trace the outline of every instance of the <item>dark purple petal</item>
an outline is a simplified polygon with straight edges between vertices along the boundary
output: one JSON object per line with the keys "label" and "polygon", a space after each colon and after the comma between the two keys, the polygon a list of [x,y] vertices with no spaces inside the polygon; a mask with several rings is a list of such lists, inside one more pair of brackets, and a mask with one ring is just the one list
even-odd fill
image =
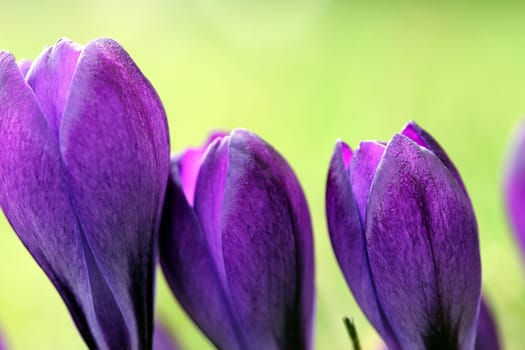
{"label": "dark purple petal", "polygon": [[395,135],[387,147],[371,188],[366,221],[367,244],[371,269],[380,305],[394,332],[402,349],[432,349],[451,348],[470,349],[474,344],[476,329],[476,319],[480,296],[481,282],[481,272],[476,220],[468,197],[460,184],[439,158],[402,135]]}
{"label": "dark purple petal", "polygon": [[77,44],[65,39],[59,39],[55,45],[46,49],[34,62],[26,77],[27,82],[33,90],[42,111],[48,122],[54,136],[58,138],[61,119],[65,108],[69,93],[70,88],[82,47]]}
{"label": "dark purple petal", "polygon": [[68,177],[70,196],[83,232],[83,242],[91,283],[98,287],[92,289],[95,312],[111,348],[148,348],[152,342],[153,322],[153,289],[157,236],[162,204],[169,171],[169,145],[166,118],[161,102],[151,85],[119,44],[109,39],[99,39],[87,44],[79,59],[61,122],[59,136],[63,162]]}
{"label": "dark purple petal", "polygon": [[179,348],[176,343],[174,339],[167,329],[158,320],[155,324],[153,343],[152,350],[178,350]]}
{"label": "dark purple petal", "polygon": [[364,175],[368,174],[370,169],[376,166],[368,166],[362,169],[356,168],[354,164],[374,165],[375,156],[371,151],[370,163],[366,163],[366,150],[372,151],[376,147],[372,145],[363,147],[361,151],[361,160],[355,161],[356,153],[352,157],[351,149],[341,141],[337,141],[332,157],[328,175],[326,195],[326,212],[331,243],[340,267],[355,299],[369,320],[385,340],[391,337],[383,321],[380,313],[370,272],[365,242],[364,223],[361,219],[355,195],[352,189],[353,185],[347,167],[348,162],[357,171],[363,171]]}
{"label": "dark purple petal", "polygon": [[190,205],[193,206],[195,189],[199,172],[204,156],[209,145],[214,141],[227,135],[226,133],[216,132],[211,134],[202,147],[190,148],[183,152],[178,159],[178,163],[181,182],[185,195]]}
{"label": "dark purple petal", "polygon": [[483,297],[481,300],[477,328],[477,332],[475,344],[475,350],[500,350],[500,345],[497,327],[491,311]]}
{"label": "dark purple petal", "polygon": [[522,250],[525,254],[525,123],[522,123],[517,132],[513,145],[511,154],[508,162],[504,185],[505,189],[505,196],[507,209],[510,222],[521,245]]}
{"label": "dark purple petal", "polygon": [[210,252],[208,244],[197,217],[184,195],[179,173],[179,163],[173,161],[167,189],[160,232],[160,262],[162,270],[171,289],[181,305],[198,326],[218,348],[227,349],[239,349],[246,348],[246,343],[240,330],[237,317],[231,307],[231,302],[227,294],[226,289]]}
{"label": "dark purple petal", "polygon": [[88,346],[102,345],[100,331],[96,326],[87,326],[96,324],[93,312],[82,241],[74,209],[71,204],[63,170],[58,145],[40,109],[33,93],[25,81],[13,57],[8,53],[0,52],[0,164],[0,203],[7,218],[20,239],[51,280],[63,298]]}
{"label": "dark purple petal", "polygon": [[409,121],[401,133],[403,135],[408,137],[418,144],[418,145],[427,149],[434,153],[442,162],[447,168],[458,182],[467,195],[466,189],[457,169],[448,156],[444,150],[433,137],[413,121]]}
{"label": "dark purple petal", "polygon": [[270,146],[255,135],[243,130],[236,130],[230,135],[228,175],[222,209],[222,239],[225,269],[230,293],[246,335],[254,349],[311,349],[314,295],[314,272],[312,228],[306,200],[295,174],[283,158]]}

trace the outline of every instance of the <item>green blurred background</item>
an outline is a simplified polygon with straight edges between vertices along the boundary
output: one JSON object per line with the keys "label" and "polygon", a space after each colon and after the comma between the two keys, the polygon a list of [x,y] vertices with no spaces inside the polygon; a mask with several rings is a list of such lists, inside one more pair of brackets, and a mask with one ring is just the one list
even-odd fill
{"label": "green blurred background", "polygon": [[[524,272],[517,247],[507,224],[502,199],[502,175],[512,130],[525,111],[525,6],[512,2],[449,2],[373,1],[365,3],[329,0],[278,1],[205,0],[183,1],[154,0],[147,2],[108,0],[58,1],[0,1],[0,47],[13,52],[17,58],[35,58],[45,46],[64,35],[83,44],[96,36],[109,36],[118,40],[128,51],[159,92],[169,116],[172,149],[175,153],[187,146],[200,144],[211,130],[244,127],[257,133],[277,148],[291,163],[304,187],[311,209],[315,232],[317,272],[317,317],[315,341],[318,349],[349,349],[350,345],[341,320],[344,315],[354,316],[365,349],[374,349],[381,342],[355,304],[338,268],[329,244],[324,214],[324,193],[327,168],[335,140],[340,137],[355,146],[362,139],[388,139],[410,119],[414,119],[437,138],[459,168],[473,201],[479,223],[485,292],[492,303],[506,349],[522,349],[525,341],[525,295]],[[0,326],[12,349],[84,349],[83,345],[58,294],[18,240],[2,215],[0,222]],[[157,310],[183,346],[189,349],[210,349],[210,345],[179,308],[159,274]]]}

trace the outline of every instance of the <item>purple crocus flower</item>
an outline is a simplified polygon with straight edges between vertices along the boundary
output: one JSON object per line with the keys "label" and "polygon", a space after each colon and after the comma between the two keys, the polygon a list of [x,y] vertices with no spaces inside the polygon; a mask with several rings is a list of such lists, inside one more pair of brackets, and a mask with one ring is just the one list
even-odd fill
{"label": "purple crocus flower", "polygon": [[151,349],[153,328],[153,290],[157,237],[163,199],[169,171],[169,145],[166,117],[161,103],[154,89],[122,47],[112,39],[97,39],[83,47],[67,40],[60,40],[53,46],[46,49],[29,67],[24,63],[19,67],[10,53],[0,51],[0,204],[14,230],[61,295],[86,343],[90,348],[107,349]]}
{"label": "purple crocus flower", "polygon": [[525,255],[525,122],[522,122],[517,131],[509,160],[505,181],[505,196],[508,214],[510,221],[521,247],[522,251]]}
{"label": "purple crocus flower", "polygon": [[481,289],[481,269],[476,219],[468,195],[456,169],[443,150],[429,134],[412,122],[386,144],[373,141],[362,142],[354,152],[342,141],[337,142],[329,169],[326,197],[326,209],[331,242],[341,269],[358,304],[390,349],[473,349]]}
{"label": "purple crocus flower", "polygon": [[189,150],[173,158],[160,233],[160,263],[172,291],[188,314],[215,345],[222,349],[311,349],[314,300],[314,263],[311,221],[305,197],[298,181],[289,165],[274,149],[257,136],[245,130],[236,130],[228,135],[214,134],[203,148]]}

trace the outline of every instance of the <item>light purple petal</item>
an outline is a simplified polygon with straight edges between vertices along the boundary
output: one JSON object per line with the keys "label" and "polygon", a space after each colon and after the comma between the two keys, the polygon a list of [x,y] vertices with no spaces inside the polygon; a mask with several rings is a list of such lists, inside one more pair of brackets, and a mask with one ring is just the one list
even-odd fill
{"label": "light purple petal", "polygon": [[227,135],[226,133],[216,132],[211,134],[202,147],[190,148],[184,151],[180,156],[178,163],[181,182],[185,195],[190,205],[193,206],[195,189],[200,168],[202,164],[203,158],[210,144],[214,141]]}
{"label": "light purple petal", "polygon": [[498,335],[498,330],[496,324],[489,306],[484,298],[481,299],[477,328],[477,332],[475,344],[475,350],[498,350],[501,348]]}
{"label": "light purple petal", "polygon": [[516,133],[508,163],[505,178],[505,197],[509,220],[513,228],[522,249],[522,253],[525,255],[525,122],[522,122]]}
{"label": "light purple petal", "polygon": [[227,349],[239,349],[246,348],[246,342],[243,338],[236,315],[231,307],[231,303],[224,284],[209,250],[207,242],[197,217],[184,195],[179,173],[180,163],[173,161],[164,205],[163,218],[160,231],[160,262],[162,270],[171,289],[181,305],[198,326],[218,348]]}
{"label": "light purple petal", "polygon": [[40,110],[34,94],[26,83],[12,56],[4,52],[0,52],[0,164],[0,203],[7,218],[18,236],[58,290],[71,312],[72,316],[88,346],[103,343],[97,328],[88,326],[94,322],[92,314],[88,280],[80,232],[76,222],[76,216],[70,200],[61,161],[58,145],[45,119]]}
{"label": "light purple petal", "polygon": [[455,347],[468,350],[474,346],[476,320],[481,288],[481,272],[476,220],[469,200],[461,185],[434,154],[401,135],[395,135],[387,147],[371,188],[366,221],[367,244],[371,269],[380,305],[396,336],[402,349],[444,348]]}
{"label": "light purple petal", "polygon": [[366,216],[366,210],[371,184],[380,161],[381,161],[385,147],[383,144],[376,142],[369,141],[365,142],[361,142],[359,147],[356,150],[349,167],[350,179],[353,193],[359,210],[361,221],[364,224]]}
{"label": "light purple petal", "polygon": [[101,287],[92,289],[98,319],[107,336],[110,348],[145,348],[151,344],[153,328],[153,290],[157,235],[162,203],[169,171],[169,145],[166,118],[162,105],[153,88],[120,45],[109,39],[97,39],[86,46],[79,59],[61,122],[59,136],[63,162],[67,174],[71,198],[82,228],[91,284]]}
{"label": "light purple petal", "polygon": [[310,349],[311,345],[314,295],[314,276],[312,232],[309,212],[303,192],[292,170],[281,156],[270,146],[255,135],[243,130],[236,130],[230,135],[228,175],[222,210],[222,234],[225,270],[232,299],[252,349]]}
{"label": "light purple petal", "polygon": [[56,139],[58,136],[61,119],[66,105],[72,80],[82,48],[77,44],[65,39],[59,39],[55,45],[46,49],[34,62],[26,77],[27,82],[31,87],[35,94],[41,109],[48,122],[53,134]]}
{"label": "light purple petal", "polygon": [[27,73],[31,67],[32,63],[33,62],[27,59],[22,59],[24,60],[21,60],[17,63],[20,70],[22,74],[22,76],[26,77]]}
{"label": "light purple petal", "polygon": [[169,332],[164,326],[163,324],[158,321],[155,324],[153,343],[152,350],[178,350],[179,348],[176,343],[173,337]]}
{"label": "light purple petal", "polygon": [[328,175],[326,195],[326,212],[331,243],[340,267],[355,299],[369,320],[385,340],[392,337],[382,318],[375,294],[375,289],[371,277],[365,241],[364,224],[361,219],[348,168],[353,166],[357,171],[361,171],[366,175],[375,166],[369,166],[362,168],[356,168],[355,164],[373,165],[376,158],[372,154],[370,163],[366,163],[366,150],[372,151],[376,147],[372,145],[363,147],[361,151],[361,160],[355,161],[356,154],[352,155],[351,149],[341,141],[337,141],[331,161]]}

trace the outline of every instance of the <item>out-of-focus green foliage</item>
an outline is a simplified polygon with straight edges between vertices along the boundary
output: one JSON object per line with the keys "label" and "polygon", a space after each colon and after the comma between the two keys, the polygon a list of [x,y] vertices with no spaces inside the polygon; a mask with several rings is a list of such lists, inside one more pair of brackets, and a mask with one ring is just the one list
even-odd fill
{"label": "out-of-focus green foliage", "polygon": [[[210,0],[180,1],[156,0],[145,2],[113,0],[51,1],[0,0],[0,47],[11,51],[19,58],[35,58],[44,47],[63,35],[82,43],[98,36],[110,36],[122,43],[157,89],[164,102],[169,118],[173,152],[190,145],[200,144],[210,130],[243,127],[253,130],[272,144],[288,159],[304,186],[310,205],[315,231],[317,267],[317,313],[316,344],[318,349],[348,349],[350,345],[342,320],[344,314],[354,317],[364,349],[373,349],[381,342],[355,304],[338,268],[329,244],[324,215],[324,195],[327,166],[335,140],[340,137],[355,146],[363,139],[388,139],[410,119],[414,119],[437,138],[459,168],[471,196],[479,222],[485,291],[493,305],[507,349],[521,349],[525,340],[525,294],[524,273],[517,247],[506,222],[501,193],[502,172],[511,129],[525,112],[525,45],[524,6],[512,3],[398,2],[375,1],[363,3],[330,0],[280,1],[228,1]],[[80,349],[84,347],[57,293],[18,240],[2,215],[0,223],[0,326],[13,349]],[[212,348],[179,308],[159,274],[157,310],[183,346],[190,349]]]}

